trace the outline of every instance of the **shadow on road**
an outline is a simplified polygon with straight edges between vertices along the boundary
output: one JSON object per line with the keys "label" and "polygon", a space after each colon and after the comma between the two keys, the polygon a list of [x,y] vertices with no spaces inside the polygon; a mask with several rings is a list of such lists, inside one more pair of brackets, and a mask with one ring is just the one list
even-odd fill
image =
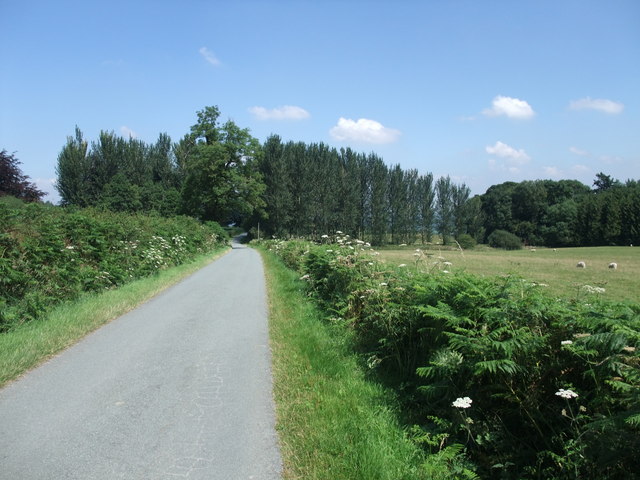
{"label": "shadow on road", "polygon": [[245,243],[246,243],[248,239],[247,238],[248,234],[246,232],[237,236],[232,239],[231,244],[232,249],[242,249],[247,248]]}

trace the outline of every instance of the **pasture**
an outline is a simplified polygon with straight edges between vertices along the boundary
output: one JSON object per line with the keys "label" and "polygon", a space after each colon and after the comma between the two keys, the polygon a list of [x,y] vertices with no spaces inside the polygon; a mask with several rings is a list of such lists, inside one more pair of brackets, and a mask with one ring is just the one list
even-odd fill
{"label": "pasture", "polygon": [[[538,284],[548,289],[551,295],[567,298],[584,298],[594,293],[588,293],[584,286],[604,288],[604,293],[597,293],[604,299],[613,300],[640,301],[640,247],[588,247],[551,249],[547,248],[526,249],[509,251],[480,246],[470,250],[447,250],[438,245],[422,246],[416,245],[408,247],[399,247],[380,249],[380,258],[390,264],[406,264],[408,268],[415,268],[421,271],[446,270],[450,272],[465,272],[486,276],[514,275]],[[612,262],[617,263],[618,268],[614,270],[607,267]],[[586,268],[577,268],[576,265],[581,261],[586,263]]]}

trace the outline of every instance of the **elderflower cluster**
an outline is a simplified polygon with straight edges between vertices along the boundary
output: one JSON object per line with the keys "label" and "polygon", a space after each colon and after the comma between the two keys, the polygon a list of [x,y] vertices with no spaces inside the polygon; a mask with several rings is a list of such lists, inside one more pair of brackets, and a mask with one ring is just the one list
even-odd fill
{"label": "elderflower cluster", "polygon": [[568,399],[577,398],[578,394],[575,392],[569,389],[560,389],[559,391],[554,394],[563,398]]}
{"label": "elderflower cluster", "polygon": [[605,288],[600,287],[596,287],[588,285],[583,285],[582,288],[585,292],[593,294],[598,294],[605,293]]}
{"label": "elderflower cluster", "polygon": [[471,406],[472,401],[473,400],[468,397],[460,397],[462,398],[457,398],[452,404],[453,407],[460,408],[470,408]]}

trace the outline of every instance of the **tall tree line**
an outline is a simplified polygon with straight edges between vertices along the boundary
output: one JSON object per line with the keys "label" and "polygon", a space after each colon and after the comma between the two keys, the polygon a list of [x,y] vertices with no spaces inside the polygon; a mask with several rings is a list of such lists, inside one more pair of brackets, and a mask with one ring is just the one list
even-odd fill
{"label": "tall tree line", "polygon": [[160,134],[156,143],[149,144],[131,137],[127,139],[102,130],[97,140],[90,143],[85,139],[80,129],[76,127],[75,135],[68,138],[58,157],[57,168],[57,186],[63,205],[92,206],[118,211],[139,212],[156,212],[162,215],[186,214],[206,221],[211,220],[223,223],[247,220],[262,213],[264,186],[256,167],[262,146],[247,131],[231,121],[219,123],[220,112],[217,107],[207,107],[197,113],[197,122],[179,142],[173,143],[167,134]]}
{"label": "tall tree line", "polygon": [[506,230],[520,237],[524,243],[532,245],[565,246],[626,245],[640,243],[640,184],[634,180],[629,180],[624,184],[603,173],[598,173],[591,189],[577,180],[541,180],[504,183],[490,187],[485,194],[475,197],[468,203],[470,211],[473,202],[479,202],[483,229],[487,237],[494,230]]}
{"label": "tall tree line", "polygon": [[390,167],[375,153],[358,153],[349,148],[337,149],[322,143],[283,142],[279,136],[273,134],[265,141],[259,168],[266,186],[265,199],[267,217],[260,222],[264,234],[282,237],[293,236],[319,236],[339,231],[368,240],[375,244],[392,243],[413,243],[418,238],[430,242],[435,229],[447,240],[466,231],[465,215],[469,189],[464,185],[454,185],[449,177],[437,181],[446,183],[446,188],[437,190],[432,173],[421,175],[415,170],[404,170],[398,165]]}

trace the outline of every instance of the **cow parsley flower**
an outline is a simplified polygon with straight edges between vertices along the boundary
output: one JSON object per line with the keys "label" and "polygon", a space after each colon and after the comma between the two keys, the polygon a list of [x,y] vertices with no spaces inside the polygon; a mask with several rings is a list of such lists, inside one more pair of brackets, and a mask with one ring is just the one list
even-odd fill
{"label": "cow parsley flower", "polygon": [[569,389],[560,389],[559,391],[554,394],[563,398],[568,399],[577,398],[578,394],[575,392]]}
{"label": "cow parsley flower", "polygon": [[581,287],[585,292],[593,294],[601,294],[606,292],[606,289],[601,287],[596,287],[588,285],[585,285]]}
{"label": "cow parsley flower", "polygon": [[452,404],[453,407],[460,408],[470,408],[472,401],[473,400],[468,397],[460,397],[462,398],[457,398]]}

